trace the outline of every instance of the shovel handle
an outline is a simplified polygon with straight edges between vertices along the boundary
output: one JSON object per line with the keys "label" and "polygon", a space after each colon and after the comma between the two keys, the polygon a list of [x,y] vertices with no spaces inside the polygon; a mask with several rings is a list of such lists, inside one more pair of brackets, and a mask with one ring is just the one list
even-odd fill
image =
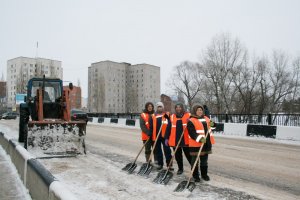
{"label": "shovel handle", "polygon": [[[203,142],[198,152],[197,157],[191,171],[188,181],[185,187],[186,188],[187,188],[190,182],[194,171],[199,160],[202,149],[203,149],[204,144]],[[207,137],[209,132],[208,130],[205,136],[205,140]]]}
{"label": "shovel handle", "polygon": [[146,145],[151,139],[150,137],[143,145],[136,157],[133,163],[134,164],[135,164],[139,156]]}
{"label": "shovel handle", "polygon": [[186,129],[186,128],[185,126],[184,130],[183,130],[178,142],[174,151],[174,154],[173,154],[168,166],[166,174],[167,174],[167,173],[169,170],[175,157],[175,155],[178,149],[183,137],[184,133]]}
{"label": "shovel handle", "polygon": [[163,122],[160,127],[159,132],[156,137],[156,139],[153,146],[150,156],[148,161],[148,165],[149,165],[152,159],[152,157],[154,153],[155,148],[159,137],[161,133]]}

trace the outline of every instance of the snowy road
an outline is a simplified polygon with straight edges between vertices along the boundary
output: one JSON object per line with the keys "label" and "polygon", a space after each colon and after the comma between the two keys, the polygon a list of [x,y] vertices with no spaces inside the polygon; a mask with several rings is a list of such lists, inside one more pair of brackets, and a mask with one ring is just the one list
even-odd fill
{"label": "snowy road", "polygon": [[[213,147],[213,153],[209,158],[209,174],[212,180],[208,183],[201,182],[197,187],[192,194],[187,192],[179,194],[172,192],[179,182],[185,179],[189,171],[187,163],[185,165],[185,174],[181,176],[174,176],[172,181],[167,186],[157,185],[152,183],[153,178],[156,176],[157,172],[153,171],[148,179],[143,178],[136,175],[128,175],[120,170],[126,164],[134,159],[141,145],[139,130],[134,129],[88,124],[87,131],[87,144],[88,152],[87,156],[80,156],[76,158],[50,159],[41,161],[57,178],[64,182],[69,189],[79,196],[79,199],[143,199],[164,198],[181,199],[186,196],[190,199],[199,199],[200,196],[204,199],[299,199],[300,193],[300,145],[283,144],[274,140],[249,139],[245,139],[230,137],[216,137],[217,144]],[[8,121],[0,120],[0,126],[17,137],[17,120]],[[145,160],[142,154],[139,159],[139,165]],[[11,131],[6,127],[10,127]]]}

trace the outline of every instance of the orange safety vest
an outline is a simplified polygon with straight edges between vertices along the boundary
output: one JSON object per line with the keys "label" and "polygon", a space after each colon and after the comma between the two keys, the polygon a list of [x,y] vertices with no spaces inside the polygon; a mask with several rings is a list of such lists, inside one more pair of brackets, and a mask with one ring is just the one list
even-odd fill
{"label": "orange safety vest", "polygon": [[[195,128],[197,134],[199,135],[203,135],[205,138],[205,130],[203,124],[199,120],[195,118],[191,118],[190,120],[193,124]],[[207,124],[208,128],[209,136],[210,136],[210,140],[211,144],[215,144],[215,141],[211,130],[210,123],[210,119],[208,117],[204,116],[203,120],[205,120]],[[193,139],[189,136],[189,147],[199,147],[203,144],[201,142],[197,142],[197,141]]]}
{"label": "orange safety vest", "polygon": [[157,129],[159,130],[160,127],[157,127],[157,118],[161,117],[162,119],[162,123],[161,136],[164,138],[168,123],[168,121],[164,116],[165,113],[161,114],[154,115],[152,116],[153,124],[153,128],[152,139],[153,141],[157,139],[156,138]]}
{"label": "orange safety vest", "polygon": [[[145,124],[148,130],[150,128],[149,119],[151,118],[149,116],[151,115],[147,113],[141,113],[141,117],[145,123]],[[145,133],[143,132],[141,133],[143,142],[144,140],[148,140],[149,138],[149,136]]]}
{"label": "orange safety vest", "polygon": [[182,122],[184,133],[183,140],[184,138],[184,144],[188,146],[189,144],[188,132],[186,128],[188,119],[190,118],[190,113],[185,113],[182,118],[178,118],[177,119],[176,114],[172,114],[170,118],[172,127],[171,126],[171,131],[169,139],[169,146],[174,147],[177,145],[176,142],[176,128],[177,120],[182,120]]}

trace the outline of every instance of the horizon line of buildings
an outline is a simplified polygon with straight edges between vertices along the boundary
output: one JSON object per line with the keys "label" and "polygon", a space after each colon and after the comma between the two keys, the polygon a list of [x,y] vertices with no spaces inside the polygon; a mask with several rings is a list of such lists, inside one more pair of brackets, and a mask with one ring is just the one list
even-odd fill
{"label": "horizon line of buildings", "polygon": [[[143,110],[145,103],[149,101],[154,103],[162,100],[160,92],[160,67],[144,63],[134,65],[124,62],[119,63],[107,60],[93,63],[88,67],[88,98],[86,111],[91,112],[114,113],[137,113]],[[34,77],[42,77],[44,74],[46,78],[58,78],[63,80],[63,70],[61,61],[51,59],[36,57],[38,58],[32,58],[20,56],[7,61],[7,73],[6,82],[3,80],[0,81],[0,110],[7,109],[16,110],[17,106],[16,101],[16,95],[21,94],[26,94],[28,80]],[[72,108],[82,108],[81,88],[75,86],[70,96]]]}

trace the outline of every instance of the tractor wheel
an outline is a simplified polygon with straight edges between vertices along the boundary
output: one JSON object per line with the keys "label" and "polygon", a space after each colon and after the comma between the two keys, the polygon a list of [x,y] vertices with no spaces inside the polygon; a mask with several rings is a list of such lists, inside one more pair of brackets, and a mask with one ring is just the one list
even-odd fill
{"label": "tractor wheel", "polygon": [[20,107],[20,111],[19,126],[19,137],[18,141],[20,142],[24,142],[24,147],[26,142],[27,144],[27,126],[29,118],[29,114],[26,108],[24,108]]}

